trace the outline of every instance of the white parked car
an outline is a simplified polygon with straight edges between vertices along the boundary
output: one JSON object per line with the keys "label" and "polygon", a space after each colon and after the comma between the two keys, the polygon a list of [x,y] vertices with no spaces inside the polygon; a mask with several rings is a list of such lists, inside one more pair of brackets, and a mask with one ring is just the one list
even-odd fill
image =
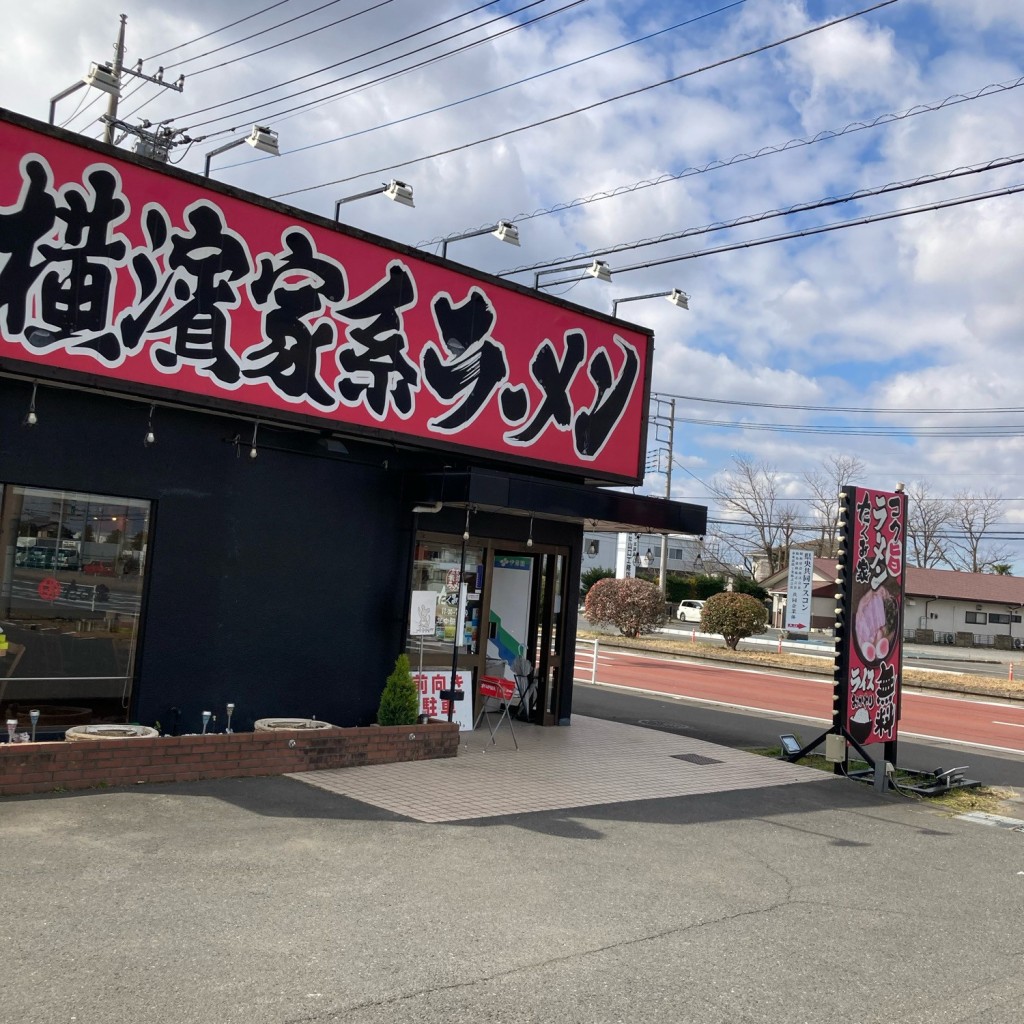
{"label": "white parked car", "polygon": [[703,600],[682,600],[679,605],[676,614],[677,620],[684,621],[699,622],[701,618],[702,610],[705,603]]}

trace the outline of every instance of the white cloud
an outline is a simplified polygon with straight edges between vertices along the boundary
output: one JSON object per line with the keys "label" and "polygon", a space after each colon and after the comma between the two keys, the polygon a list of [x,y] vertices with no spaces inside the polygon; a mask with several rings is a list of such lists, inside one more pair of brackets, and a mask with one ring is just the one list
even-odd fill
{"label": "white cloud", "polygon": [[[397,175],[416,187],[416,210],[368,199],[344,206],[346,222],[409,244],[718,161],[1017,77],[1024,8],[1017,0],[926,0],[897,4],[795,43],[484,145],[465,144],[678,75],[810,27],[829,5],[802,2],[751,3],[651,40],[458,106],[339,142],[326,141],[502,86],[683,19],[676,4],[596,2],[305,112],[274,118],[286,156],[262,161],[241,149],[217,158],[216,177],[266,195],[352,178],[289,198],[297,207],[329,215],[336,199]],[[934,408],[1011,405],[1024,299],[1020,293],[1022,197],[1017,196],[794,241],[618,273],[609,287],[587,279],[567,295],[576,303],[607,311],[613,298],[681,287],[692,295],[688,313],[654,301],[619,310],[656,330],[654,390],[753,403]],[[486,237],[453,244],[451,257],[493,271],[643,239],[1014,154],[1024,150],[1024,115],[1015,91],[771,155],[521,223],[520,251]],[[184,95],[146,88],[122,102],[121,113],[188,126],[231,110],[231,117],[195,129],[201,135],[271,117],[297,101],[267,103],[270,97],[355,72],[316,96],[364,83],[399,65],[363,70],[395,54],[391,48],[255,98],[199,115],[199,109],[351,57],[461,11],[454,1],[399,3],[259,56],[200,74],[203,68],[333,18],[333,10],[167,73],[187,72]],[[915,474],[933,476],[938,491],[1001,484],[1020,497],[1017,439],[834,437],[686,426],[677,431],[686,468],[708,480],[740,449],[775,463],[794,480],[825,451],[839,450],[864,457],[873,483],[881,485]],[[9,10],[0,62],[0,104],[44,120],[50,98],[81,75],[90,61],[110,58],[121,7],[110,0],[54,0]],[[608,256],[614,269],[735,242],[932,202],[1022,180],[1017,168]],[[249,14],[248,5],[181,0],[171,7],[130,10],[127,28],[130,62]],[[706,405],[685,414],[718,420],[813,424],[828,420],[826,413]],[[287,17],[285,7],[145,66],[197,53]],[[454,154],[366,176],[366,172],[450,147]],[[228,135],[194,145],[181,166],[199,170],[203,153]],[[464,20],[396,48],[409,49],[465,26]],[[69,118],[84,92],[59,103],[58,119]],[[1024,504],[1006,515],[1024,520]]]}

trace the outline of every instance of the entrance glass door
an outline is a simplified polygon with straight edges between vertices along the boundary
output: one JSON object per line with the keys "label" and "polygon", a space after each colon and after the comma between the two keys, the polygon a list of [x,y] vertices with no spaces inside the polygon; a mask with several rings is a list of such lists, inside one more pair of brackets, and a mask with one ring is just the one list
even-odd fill
{"label": "entrance glass door", "polygon": [[[415,611],[425,622],[412,625],[406,646],[412,669],[425,678],[443,673],[447,679],[455,662],[456,670],[472,670],[474,683],[482,674],[515,679],[525,660],[529,662],[529,675],[516,680],[521,698],[518,714],[540,724],[558,724],[563,677],[564,593],[569,549],[536,545],[532,547],[474,537],[462,554],[462,538],[421,532],[417,537],[411,586]],[[447,709],[438,700],[424,702],[425,713],[446,717]],[[425,621],[433,618],[433,629]]]}
{"label": "entrance glass door", "polygon": [[537,639],[535,676],[537,685],[537,703],[534,713],[535,720],[544,725],[555,725],[559,723],[561,691],[564,679],[563,666],[566,662],[563,648],[565,604],[564,597],[567,562],[567,551],[554,551],[538,555],[537,592],[536,606],[537,610],[535,634]]}

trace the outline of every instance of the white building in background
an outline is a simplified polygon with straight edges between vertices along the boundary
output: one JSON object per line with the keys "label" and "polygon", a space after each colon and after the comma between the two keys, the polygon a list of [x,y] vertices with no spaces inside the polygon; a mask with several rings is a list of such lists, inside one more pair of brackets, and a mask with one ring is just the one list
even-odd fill
{"label": "white building in background", "polygon": [[[659,570],[664,536],[660,534],[584,532],[582,572],[597,568],[613,571],[618,579],[634,575],[637,567]],[[668,535],[666,571],[687,574],[702,573],[734,575],[738,569],[718,559],[715,551],[709,549],[704,538],[690,535]]]}

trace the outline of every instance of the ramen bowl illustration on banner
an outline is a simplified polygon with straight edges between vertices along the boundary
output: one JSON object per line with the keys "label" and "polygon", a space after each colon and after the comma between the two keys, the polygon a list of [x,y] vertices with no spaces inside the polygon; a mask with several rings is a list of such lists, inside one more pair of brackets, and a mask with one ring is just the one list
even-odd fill
{"label": "ramen bowl illustration on banner", "polygon": [[884,660],[895,647],[899,616],[898,602],[891,590],[884,585],[876,590],[866,589],[857,602],[854,617],[854,632],[858,649],[862,658],[867,665]]}

